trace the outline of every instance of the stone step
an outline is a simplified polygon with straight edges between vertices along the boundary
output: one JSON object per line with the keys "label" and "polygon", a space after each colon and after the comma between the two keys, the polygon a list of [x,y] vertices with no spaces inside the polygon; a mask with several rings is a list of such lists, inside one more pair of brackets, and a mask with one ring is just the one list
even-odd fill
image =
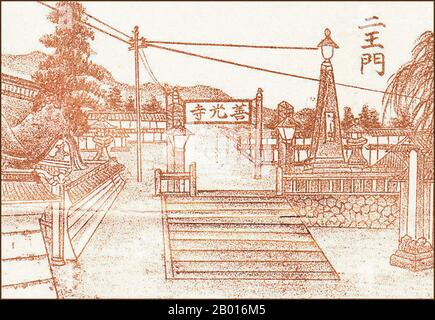
{"label": "stone step", "polygon": [[174,273],[183,272],[230,272],[254,272],[258,271],[279,272],[334,272],[328,261],[240,261],[173,261]]}
{"label": "stone step", "polygon": [[175,274],[175,278],[182,279],[194,279],[211,280],[216,279],[239,280],[339,280],[337,273],[331,272],[283,272],[269,271],[265,271],[253,271],[249,272],[243,271],[240,272],[236,271],[211,271],[209,272],[199,271],[179,272]]}
{"label": "stone step", "polygon": [[210,241],[219,240],[255,240],[272,241],[276,240],[283,241],[310,241],[312,238],[309,233],[297,234],[299,233],[287,233],[265,232],[219,232],[213,231],[209,232],[187,231],[171,231],[171,239],[176,240],[180,239],[187,240],[212,240]]}
{"label": "stone step", "polygon": [[287,199],[280,197],[252,197],[246,196],[243,194],[239,196],[216,196],[212,197],[206,196],[197,196],[193,197],[185,196],[167,197],[167,203],[189,204],[193,202],[196,203],[272,203],[276,204],[287,203]]}
{"label": "stone step", "polygon": [[40,230],[39,221],[39,217],[34,215],[12,216],[5,216],[1,215],[1,234],[15,232],[27,232],[36,231]]}
{"label": "stone step", "polygon": [[281,241],[276,240],[272,241],[258,240],[235,240],[231,239],[211,240],[205,240],[175,239],[170,239],[171,250],[249,250],[292,250],[315,251],[319,251],[318,247],[314,241],[289,241],[285,240]]}
{"label": "stone step", "polygon": [[215,208],[214,209],[204,210],[172,210],[167,212],[167,217],[201,217],[218,216],[222,217],[239,215],[237,216],[265,216],[265,215],[278,217],[283,216],[300,216],[294,213],[294,210],[287,209],[255,208],[228,209],[223,209]]}
{"label": "stone step", "polygon": [[166,203],[166,211],[170,212],[173,211],[208,211],[213,210],[217,211],[234,210],[240,209],[241,210],[258,210],[265,209],[276,210],[278,209],[291,211],[292,206],[286,202],[279,203],[271,202],[233,202],[229,201],[219,202],[197,202],[193,201],[189,203]]}
{"label": "stone step", "polygon": [[1,294],[2,298],[7,299],[52,299],[57,297],[57,293],[55,288],[53,279],[48,279],[46,280],[36,281],[32,282],[28,282],[18,285],[14,286],[14,285],[3,287],[1,289]]}
{"label": "stone step", "polygon": [[1,224],[2,224],[1,243],[1,292],[2,298],[57,298],[57,293],[55,289],[52,274],[49,263],[48,256],[40,224],[40,219],[42,210],[40,210],[38,215],[34,214],[12,215],[4,216],[2,211]]}
{"label": "stone step", "polygon": [[167,219],[169,224],[174,223],[202,223],[200,224],[209,223],[219,223],[224,224],[228,223],[233,224],[235,223],[248,225],[251,224],[277,224],[275,225],[292,224],[303,225],[299,217],[291,216],[263,215],[246,215],[224,214],[226,215],[202,216],[195,216],[191,217],[187,216],[179,217],[168,217]]}
{"label": "stone step", "polygon": [[28,232],[18,233],[2,233],[1,242],[1,255],[2,259],[25,258],[29,257],[45,255],[47,254],[44,241],[41,230]]}
{"label": "stone step", "polygon": [[193,250],[172,250],[172,257],[173,261],[327,261],[325,255],[320,251],[302,251],[266,250],[228,250],[224,251],[218,250],[201,250],[197,251]]}
{"label": "stone step", "polygon": [[307,228],[302,224],[275,224],[277,223],[269,224],[265,223],[261,224],[247,224],[240,220],[239,223],[221,223],[217,222],[203,223],[200,222],[196,223],[189,223],[177,222],[174,218],[169,226],[170,231],[176,232],[183,231],[216,232],[214,233],[223,232],[283,232],[304,233],[308,233]]}
{"label": "stone step", "polygon": [[198,197],[165,197],[164,202],[164,218],[169,234],[166,239],[170,251],[169,264],[169,278],[182,279],[253,279],[322,280],[336,280],[338,276],[296,212],[284,198],[274,197],[273,192],[263,190],[259,192],[226,191],[222,192],[211,191],[207,194],[200,192]]}
{"label": "stone step", "polygon": [[48,280],[52,279],[52,275],[50,269],[48,258],[45,254],[37,257],[24,259],[16,259],[6,260],[2,257],[1,265],[2,273],[1,272],[2,278],[2,286],[14,285],[43,280]]}

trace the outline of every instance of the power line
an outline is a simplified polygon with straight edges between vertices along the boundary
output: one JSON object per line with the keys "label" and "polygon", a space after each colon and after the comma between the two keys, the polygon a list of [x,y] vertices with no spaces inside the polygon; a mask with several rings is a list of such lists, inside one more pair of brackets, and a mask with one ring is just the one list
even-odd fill
{"label": "power line", "polygon": [[159,41],[147,40],[146,42],[149,44],[170,44],[177,45],[200,46],[224,47],[249,48],[272,49],[293,50],[318,50],[318,47],[312,47],[290,46],[285,46],[263,45],[259,45],[239,44],[213,43],[191,42],[185,42],[163,41]]}
{"label": "power line", "polygon": [[[217,58],[212,57],[198,54],[180,50],[172,48],[165,47],[152,44],[148,44],[149,47],[152,47],[181,54],[195,57],[208,60],[237,66],[253,70],[261,71],[274,74],[292,77],[307,80],[319,82],[320,79],[293,74],[274,70],[258,67],[254,66]],[[353,85],[341,83],[336,83],[337,86],[345,87],[378,93],[387,94],[392,94],[405,97],[419,99],[418,97],[414,97],[402,94],[395,93],[374,89]]]}
{"label": "power line", "polygon": [[139,54],[140,58],[142,62],[142,63],[147,71],[149,75],[153,81],[158,82],[158,81],[150,66],[146,56],[143,50],[144,49],[141,49]]}
{"label": "power line", "polygon": [[[151,41],[146,41],[147,46],[186,55],[237,66],[259,71],[302,79],[306,80],[319,82],[320,80],[316,78],[309,77],[283,72],[254,66],[202,55],[176,49],[156,45],[156,43],[201,46],[217,46],[230,47],[253,48],[284,49],[318,50],[318,47],[301,47],[279,46],[248,45],[238,44],[199,43],[191,42],[152,41]],[[420,98],[403,94],[395,93],[374,89],[348,84],[340,83],[336,83],[337,86],[345,87],[383,94],[390,94],[420,100]],[[123,39],[109,32],[99,28],[89,23],[80,20],[80,22],[96,30],[127,44],[132,45],[129,41]],[[152,79],[163,87],[158,81],[153,72],[143,51],[142,52],[145,58],[139,55],[147,71]],[[89,17],[115,31],[127,37],[128,35],[93,16],[89,14],[84,13]],[[41,1],[36,1],[39,3],[53,10],[57,10],[56,8]]]}
{"label": "power line", "polygon": [[41,1],[37,1],[37,3],[41,4],[53,10],[57,11],[57,8],[56,8]]}
{"label": "power line", "polygon": [[154,73],[150,65],[146,56],[146,55],[142,48],[139,55],[142,62],[142,63],[147,71],[152,80],[161,87],[164,92],[166,93],[166,88],[159,82]]}
{"label": "power line", "polygon": [[111,33],[97,27],[93,25],[83,21],[80,21],[80,23],[81,23],[92,28],[93,28],[98,31],[116,39],[129,45],[131,44],[130,42],[119,37]]}
{"label": "power line", "polygon": [[115,28],[99,19],[92,15],[86,12],[84,12],[85,15],[94,20],[100,23],[114,31],[119,32],[117,33],[121,34],[129,39],[130,37],[130,36],[123,32]]}
{"label": "power line", "polygon": [[224,63],[255,70],[267,72],[280,75],[296,77],[297,78],[314,81],[320,81],[318,80],[319,79],[302,76],[292,74],[279,71],[272,70],[253,66],[230,61],[197,54],[176,49],[160,46],[152,44],[150,44],[147,46],[160,49],[191,56],[200,58],[213,61]]}

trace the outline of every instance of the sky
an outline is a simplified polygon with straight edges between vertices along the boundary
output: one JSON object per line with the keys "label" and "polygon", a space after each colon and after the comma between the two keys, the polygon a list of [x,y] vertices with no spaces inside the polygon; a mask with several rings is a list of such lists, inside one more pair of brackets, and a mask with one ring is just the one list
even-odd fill
{"label": "sky", "polygon": [[[433,2],[217,2],[99,2],[83,2],[87,12],[108,23],[127,34],[131,34],[134,26],[139,25],[140,34],[149,40],[295,46],[316,46],[324,36],[324,29],[328,27],[332,31],[331,37],[339,46],[332,59],[336,82],[382,90],[386,89],[388,79],[403,64],[410,60],[412,49],[418,36],[427,30],[433,31]],[[285,100],[294,105],[296,110],[306,107],[314,107],[318,88],[317,82],[266,73],[163,51],[155,48],[146,48],[145,52],[159,82],[185,86],[201,84],[208,85],[221,89],[235,98],[254,98],[258,87],[264,89],[264,106],[275,108],[278,103]],[[54,26],[46,19],[49,9],[35,2],[13,2],[1,1],[1,54],[25,54],[35,50],[49,52],[39,41],[40,36],[52,32]],[[318,79],[322,60],[320,50],[281,50],[171,46],[179,49],[223,59]],[[134,84],[134,57],[125,44],[96,31],[95,41],[91,44],[95,54],[92,59],[108,69],[118,81]],[[387,27],[376,29],[380,32],[378,41],[384,46],[385,63],[385,73],[383,77],[377,74],[374,65],[369,65],[362,75],[360,71],[361,55],[374,49],[363,50],[365,32],[357,27],[366,24],[364,19],[376,15]],[[381,111],[382,94],[347,88],[337,87],[338,100],[341,109],[349,105],[357,114],[365,103]],[[141,82],[152,81],[142,67],[141,72]]]}

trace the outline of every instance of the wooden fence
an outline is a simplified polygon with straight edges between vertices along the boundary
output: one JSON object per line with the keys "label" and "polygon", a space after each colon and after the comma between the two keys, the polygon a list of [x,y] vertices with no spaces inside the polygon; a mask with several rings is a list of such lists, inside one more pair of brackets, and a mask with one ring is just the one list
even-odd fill
{"label": "wooden fence", "polygon": [[393,181],[394,173],[366,172],[328,172],[304,173],[298,172],[293,175],[289,174],[283,174],[282,168],[277,167],[276,182],[276,188],[277,194],[281,195],[287,193],[323,193],[353,194],[360,193],[362,194],[367,193],[371,194],[376,193],[382,194],[389,193],[400,193],[398,181]]}
{"label": "wooden fence", "polygon": [[160,169],[155,169],[155,195],[159,196],[163,194],[188,194],[191,196],[196,196],[197,192],[197,186],[196,163],[194,162],[189,165],[189,172],[164,172]]}

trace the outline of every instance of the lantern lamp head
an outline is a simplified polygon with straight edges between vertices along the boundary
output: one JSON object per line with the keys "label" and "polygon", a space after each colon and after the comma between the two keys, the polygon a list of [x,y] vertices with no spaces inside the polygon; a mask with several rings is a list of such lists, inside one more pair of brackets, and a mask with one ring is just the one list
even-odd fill
{"label": "lantern lamp head", "polygon": [[277,128],[280,136],[282,140],[286,143],[290,143],[293,138],[294,138],[296,130],[299,126],[299,124],[293,119],[289,117],[286,117],[282,122],[278,124]]}
{"label": "lantern lamp head", "polygon": [[340,47],[332,40],[331,36],[331,32],[330,29],[326,28],[324,32],[325,36],[325,37],[318,45],[321,49],[322,55],[326,62],[327,61],[328,61],[333,57],[334,53],[334,49]]}
{"label": "lantern lamp head", "polygon": [[167,131],[167,133],[169,140],[172,145],[176,150],[180,150],[184,148],[188,139],[193,133],[188,130],[184,127],[179,127],[177,128],[173,128]]}

